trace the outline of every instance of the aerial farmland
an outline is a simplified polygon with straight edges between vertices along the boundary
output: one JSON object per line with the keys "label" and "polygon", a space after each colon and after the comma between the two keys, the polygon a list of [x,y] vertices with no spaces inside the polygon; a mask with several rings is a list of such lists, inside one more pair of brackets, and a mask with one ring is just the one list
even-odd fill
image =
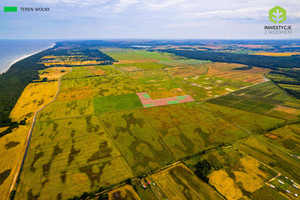
{"label": "aerial farmland", "polygon": [[[99,199],[122,200],[150,200],[247,199],[261,199],[262,193],[267,193],[270,199],[295,199],[300,195],[299,158],[300,154],[299,135],[300,105],[298,99],[272,81],[267,75],[272,69],[242,64],[196,59],[168,52],[162,46],[151,49],[108,47],[98,46],[89,52],[78,47],[62,43],[63,48],[55,47],[37,61],[45,68],[38,71],[38,78],[26,87],[10,114],[11,118],[16,121],[25,120],[25,123],[0,139],[2,157],[15,157],[15,163],[8,164],[0,164],[0,197],[5,198],[11,195],[16,200],[51,199]],[[287,184],[277,184],[280,179]],[[71,50],[65,51],[68,46]]]}

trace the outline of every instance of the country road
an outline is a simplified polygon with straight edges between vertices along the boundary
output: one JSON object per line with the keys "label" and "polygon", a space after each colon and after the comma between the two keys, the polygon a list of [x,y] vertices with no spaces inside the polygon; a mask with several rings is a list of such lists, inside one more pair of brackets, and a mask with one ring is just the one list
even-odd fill
{"label": "country road", "polygon": [[[41,110],[42,110],[47,106],[56,100],[57,97],[60,91],[61,87],[61,80],[63,76],[61,76],[58,81],[59,81],[59,84],[57,92],[54,98],[47,104],[42,107],[36,111],[32,122],[31,127],[28,133],[27,138],[25,151],[20,168],[16,173],[14,177],[13,182],[11,186],[9,194],[11,194],[12,190],[15,188],[17,179],[20,178],[21,173],[26,157],[29,146],[33,131],[37,116]],[[72,72],[72,67],[70,71],[69,73]],[[10,197],[6,198],[9,199],[9,198]]]}

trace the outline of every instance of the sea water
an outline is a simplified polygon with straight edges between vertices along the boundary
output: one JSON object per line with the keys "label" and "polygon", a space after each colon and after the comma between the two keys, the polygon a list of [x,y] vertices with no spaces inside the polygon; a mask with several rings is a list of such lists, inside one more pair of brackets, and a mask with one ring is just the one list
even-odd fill
{"label": "sea water", "polygon": [[18,60],[27,56],[35,53],[45,49],[49,48],[53,45],[55,41],[51,40],[0,40],[0,74],[8,70],[10,66]]}

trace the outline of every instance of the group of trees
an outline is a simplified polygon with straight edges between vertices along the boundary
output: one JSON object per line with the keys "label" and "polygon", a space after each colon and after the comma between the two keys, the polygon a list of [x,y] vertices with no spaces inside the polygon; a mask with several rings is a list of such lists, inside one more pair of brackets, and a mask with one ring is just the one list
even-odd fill
{"label": "group of trees", "polygon": [[8,121],[10,121],[5,124],[9,127],[7,129],[1,132],[0,133],[0,138],[7,134],[11,133],[12,132],[14,128],[18,128],[20,124],[21,125],[26,125],[26,120],[27,120],[26,118],[20,121],[19,123],[11,120],[12,119],[8,118]]}
{"label": "group of trees", "polygon": [[253,68],[252,66],[248,65],[249,66],[235,68],[232,70],[249,70]]}
{"label": "group of trees", "polygon": [[212,168],[212,167],[209,162],[205,159],[204,160],[199,162],[195,165],[196,171],[195,169],[195,174],[205,182],[208,183],[209,179],[207,176],[210,172],[210,171]]}
{"label": "group of trees", "polygon": [[289,69],[279,69],[270,72],[268,78],[270,78],[274,83],[279,84],[286,84],[286,86],[281,88],[283,89],[287,92],[292,95],[298,99],[300,99],[300,72],[299,70]]}

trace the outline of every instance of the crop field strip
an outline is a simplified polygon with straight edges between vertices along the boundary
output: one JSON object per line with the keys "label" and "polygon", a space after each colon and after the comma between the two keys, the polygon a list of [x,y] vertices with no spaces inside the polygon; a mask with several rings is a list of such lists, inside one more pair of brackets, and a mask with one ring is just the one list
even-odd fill
{"label": "crop field strip", "polygon": [[298,165],[299,161],[289,155],[288,153],[284,152],[277,146],[268,142],[266,142],[264,138],[260,137],[255,138],[253,137],[249,137],[249,138],[238,142],[234,145],[241,151],[245,153],[275,169],[275,170],[279,171],[299,183],[300,181],[299,176],[296,175],[299,174],[299,169]]}
{"label": "crop field strip", "polygon": [[174,199],[172,198],[181,199],[195,200],[200,199],[223,199],[221,195],[220,195],[207,185],[182,164],[179,164],[169,169],[162,171],[150,176],[156,183],[164,193],[168,199]]}
{"label": "crop field strip", "polygon": [[[267,114],[278,105],[286,105],[288,106],[287,102],[295,103],[296,101],[272,83],[270,82],[263,82],[265,83],[258,84],[251,87],[247,87],[246,89],[242,89],[220,97],[212,99],[207,100],[207,102],[225,106],[239,109],[251,112],[255,112],[261,114]],[[272,91],[262,91],[264,89]],[[260,89],[261,86],[263,89]],[[276,117],[278,116],[273,116]]]}

